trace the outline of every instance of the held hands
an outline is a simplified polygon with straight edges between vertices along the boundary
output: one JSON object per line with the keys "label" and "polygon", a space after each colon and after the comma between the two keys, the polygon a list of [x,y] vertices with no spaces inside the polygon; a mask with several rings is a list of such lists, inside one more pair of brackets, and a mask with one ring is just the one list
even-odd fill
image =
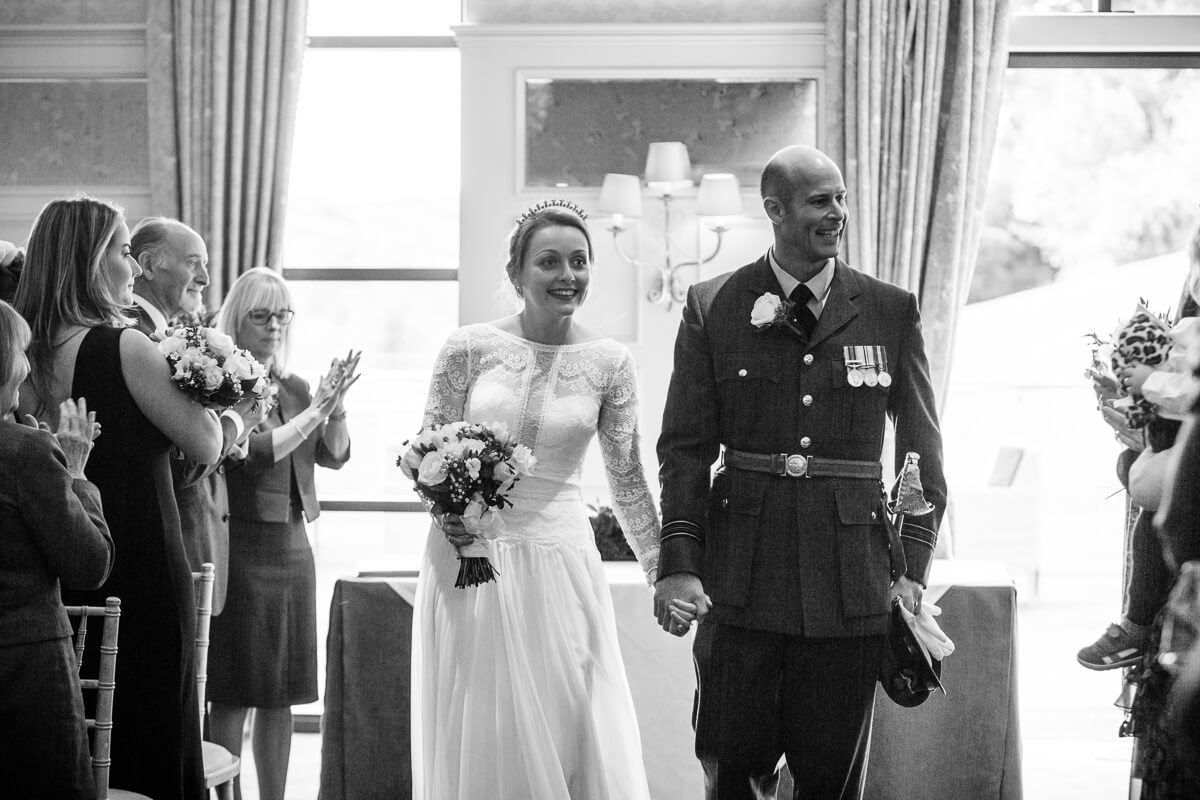
{"label": "held hands", "polygon": [[655,586],[654,612],[658,622],[664,630],[682,638],[690,629],[693,621],[703,620],[711,608],[712,604],[710,599],[704,592],[702,583],[699,577],[690,573],[674,573],[659,580]]}
{"label": "held hands", "polygon": [[[100,423],[95,420],[95,412],[87,412],[86,399],[81,397],[78,402],[69,398],[60,403],[58,429],[54,434],[66,458],[67,469],[72,478],[85,479],[84,470],[94,442],[100,435]],[[26,414],[23,421],[28,426],[50,432],[50,427],[45,423],[40,423],[31,415]]]}

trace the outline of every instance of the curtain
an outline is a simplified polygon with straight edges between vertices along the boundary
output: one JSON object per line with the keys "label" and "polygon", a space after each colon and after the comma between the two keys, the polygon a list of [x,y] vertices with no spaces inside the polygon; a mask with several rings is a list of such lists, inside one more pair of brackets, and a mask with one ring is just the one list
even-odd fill
{"label": "curtain", "polygon": [[265,265],[278,268],[286,203],[287,185],[305,39],[307,0],[158,0],[150,3],[147,28],[152,201],[155,213],[179,218],[204,237],[210,256],[209,306],[216,308],[234,277],[251,267]]}
{"label": "curtain", "polygon": [[1007,60],[1008,0],[832,0],[827,4],[829,144],[824,149],[843,169],[849,195],[850,212],[846,258],[852,266],[915,292],[920,302],[926,346],[939,406],[944,406],[957,319],[970,289],[982,227],[982,212]]}

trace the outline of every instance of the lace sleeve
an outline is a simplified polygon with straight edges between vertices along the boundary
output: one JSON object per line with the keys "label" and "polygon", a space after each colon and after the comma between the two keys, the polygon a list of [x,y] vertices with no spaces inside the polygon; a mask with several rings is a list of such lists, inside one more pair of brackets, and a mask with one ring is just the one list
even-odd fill
{"label": "lace sleeve", "polygon": [[431,425],[461,421],[464,416],[466,397],[470,381],[470,341],[468,333],[462,328],[452,333],[441,349],[433,370],[422,422],[422,429]]}
{"label": "lace sleeve", "polygon": [[598,436],[616,517],[632,550],[646,575],[648,584],[653,586],[657,577],[660,522],[654,501],[650,493],[640,455],[640,442],[635,368],[631,354],[624,350],[603,398],[598,427]]}

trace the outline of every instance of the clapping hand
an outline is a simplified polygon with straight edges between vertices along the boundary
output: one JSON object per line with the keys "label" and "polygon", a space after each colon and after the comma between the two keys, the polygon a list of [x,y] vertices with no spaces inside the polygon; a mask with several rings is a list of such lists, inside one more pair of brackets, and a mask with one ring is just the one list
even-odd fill
{"label": "clapping hand", "polygon": [[361,376],[357,371],[362,352],[350,350],[345,359],[334,358],[331,362],[329,372],[320,379],[314,402],[320,409],[323,417],[342,412],[345,395]]}
{"label": "clapping hand", "polygon": [[[60,403],[58,429],[54,434],[66,458],[66,464],[69,474],[74,478],[81,479],[85,477],[84,470],[95,439],[99,437],[101,425],[96,420],[95,412],[88,412],[85,398],[81,398],[77,402],[69,398]],[[24,424],[48,432],[52,432],[48,424],[38,422],[34,416],[26,414],[24,420]]]}

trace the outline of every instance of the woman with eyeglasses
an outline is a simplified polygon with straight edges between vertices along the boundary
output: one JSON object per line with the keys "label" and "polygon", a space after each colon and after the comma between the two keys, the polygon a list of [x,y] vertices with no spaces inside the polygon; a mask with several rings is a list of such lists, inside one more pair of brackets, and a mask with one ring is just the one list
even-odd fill
{"label": "woman with eyeglasses", "polygon": [[360,353],[350,352],[345,360],[335,358],[312,394],[306,381],[285,369],[288,332],[294,317],[292,298],[284,278],[267,267],[256,267],[239,276],[232,284],[218,317],[217,326],[268,368],[277,391],[275,407],[249,437],[244,457],[227,459],[226,468],[230,515],[230,550],[227,598],[223,612],[212,619],[208,691],[211,740],[240,756],[247,711],[254,709],[251,740],[261,800],[283,800],[292,736],[291,706],[317,700],[317,646],[314,560],[304,524],[319,516],[314,480],[315,464],[338,470],[348,459],[351,451],[343,398],[356,379]]}
{"label": "woman with eyeglasses", "polygon": [[[104,430],[86,462],[86,477],[98,487],[116,552],[110,575],[95,591],[63,590],[66,604],[104,605],[105,596],[118,596],[122,602],[114,724],[111,742],[111,785],[157,798],[204,798],[204,784],[194,666],[196,607],[171,478],[169,456],[173,444],[199,463],[217,463],[222,435],[217,417],[176,389],[165,358],[145,335],[129,327],[133,280],[142,270],[130,256],[130,234],[121,210],[112,204],[84,196],[50,201],[33,224],[14,305],[30,326],[32,338],[28,353],[31,371],[19,394],[19,410],[56,429],[63,399],[84,398]],[[95,673],[98,647],[85,651],[85,672]]]}

